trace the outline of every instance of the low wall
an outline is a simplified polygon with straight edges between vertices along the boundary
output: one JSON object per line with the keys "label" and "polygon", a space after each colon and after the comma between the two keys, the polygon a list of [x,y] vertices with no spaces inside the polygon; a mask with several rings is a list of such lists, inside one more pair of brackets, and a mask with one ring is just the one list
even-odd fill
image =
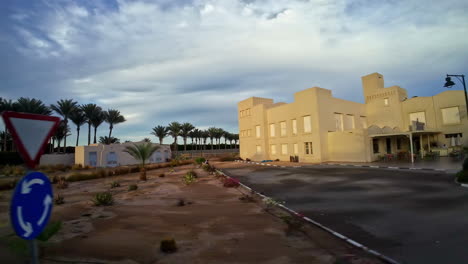
{"label": "low wall", "polygon": [[73,165],[75,162],[75,154],[73,153],[70,153],[66,154],[46,154],[42,155],[40,161],[39,165],[54,165],[58,164],[69,165]]}

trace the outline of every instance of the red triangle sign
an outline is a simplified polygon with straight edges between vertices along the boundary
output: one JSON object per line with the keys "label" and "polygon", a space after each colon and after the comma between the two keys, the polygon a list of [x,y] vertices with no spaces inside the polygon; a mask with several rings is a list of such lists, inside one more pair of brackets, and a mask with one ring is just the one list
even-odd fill
{"label": "red triangle sign", "polygon": [[51,116],[14,112],[3,112],[2,116],[6,127],[12,136],[13,141],[17,147],[26,164],[29,168],[33,168],[37,165],[49,139],[54,133],[60,121],[60,118]]}

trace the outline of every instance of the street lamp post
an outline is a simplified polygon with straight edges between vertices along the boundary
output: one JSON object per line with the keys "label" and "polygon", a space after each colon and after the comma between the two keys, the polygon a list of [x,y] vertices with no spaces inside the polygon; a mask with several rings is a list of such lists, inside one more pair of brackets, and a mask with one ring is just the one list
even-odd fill
{"label": "street lamp post", "polygon": [[443,87],[450,88],[456,84],[451,80],[451,77],[455,77],[463,84],[464,90],[465,99],[466,107],[466,115],[468,120],[468,98],[464,75],[451,75],[447,74],[445,86]]}

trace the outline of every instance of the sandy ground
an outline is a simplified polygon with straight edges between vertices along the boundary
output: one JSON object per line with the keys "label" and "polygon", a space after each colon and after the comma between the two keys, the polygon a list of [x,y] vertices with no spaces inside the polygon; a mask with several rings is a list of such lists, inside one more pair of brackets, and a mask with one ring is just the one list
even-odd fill
{"label": "sandy ground", "polygon": [[[306,232],[285,233],[286,224],[280,219],[265,212],[260,202],[246,202],[239,200],[241,196],[240,189],[224,188],[219,180],[209,176],[200,169],[195,169],[200,177],[195,183],[187,186],[182,181],[182,177],[193,165],[178,167],[171,175],[167,169],[148,171],[148,181],[140,182],[135,174],[71,183],[67,189],[55,190],[55,194],[59,193],[65,197],[65,204],[54,206],[51,221],[63,220],[63,228],[42,251],[43,257],[41,263],[266,263],[270,264],[293,263],[348,263],[371,264],[380,262],[367,256],[360,251],[314,227],[306,227]],[[0,236],[10,235],[12,231],[8,221],[8,208],[11,191],[0,192]],[[115,202],[112,206],[95,207],[90,201],[94,193],[110,190],[114,194]],[[159,251],[160,241],[165,238],[175,238],[179,251],[169,254]],[[0,244],[0,258],[3,263],[24,263],[24,260],[12,254],[4,245]],[[110,189],[111,181],[118,181],[122,187]],[[138,190],[128,191],[129,184],[138,184]],[[179,199],[185,199],[186,206],[177,206]],[[238,166],[233,163],[223,163],[216,166]],[[157,176],[161,173],[167,173],[163,179]],[[337,259],[347,259],[347,261],[337,261]]]}

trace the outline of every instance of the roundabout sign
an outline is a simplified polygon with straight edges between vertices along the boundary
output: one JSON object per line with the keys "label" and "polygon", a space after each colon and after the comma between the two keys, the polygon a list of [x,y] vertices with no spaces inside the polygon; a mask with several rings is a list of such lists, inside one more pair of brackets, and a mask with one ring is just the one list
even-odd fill
{"label": "roundabout sign", "polygon": [[47,224],[52,210],[52,196],[53,198],[52,188],[49,180],[43,173],[37,172],[31,172],[21,179],[18,183],[13,195],[10,210],[11,223],[17,235],[24,239],[29,240],[33,239],[40,235]]}

